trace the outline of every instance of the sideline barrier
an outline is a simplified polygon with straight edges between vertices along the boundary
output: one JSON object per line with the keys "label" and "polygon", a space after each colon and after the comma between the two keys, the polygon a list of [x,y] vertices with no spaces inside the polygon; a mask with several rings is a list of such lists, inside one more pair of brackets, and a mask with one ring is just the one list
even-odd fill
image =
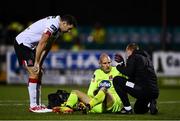
{"label": "sideline barrier", "polygon": [[[94,70],[99,67],[98,60],[99,56],[102,52],[106,52],[110,55],[109,56],[113,58],[114,54],[119,51],[100,51],[96,50],[98,51],[85,51],[77,52],[63,51],[52,53],[52,52],[48,54],[47,58],[45,59],[44,66],[46,71],[43,77],[43,79],[42,83],[49,84],[72,84],[85,85],[89,84],[91,78]],[[177,77],[180,77],[180,53],[176,52],[168,52],[158,51],[153,53],[153,63],[158,76],[163,78],[160,79],[162,85],[180,85],[180,79]],[[7,83],[12,84],[23,83],[27,83],[27,75],[23,69],[19,68],[19,67],[15,53],[11,52],[10,50],[7,55]],[[124,52],[120,51],[119,52],[124,56]],[[118,64],[113,61],[113,65],[114,65]],[[172,77],[170,78],[164,78],[166,77]]]}
{"label": "sideline barrier", "polygon": [[[112,59],[116,51],[84,51],[76,53],[77,52],[63,51],[62,50],[59,52],[49,53],[46,58],[43,65],[44,66],[46,71],[42,78],[44,78],[43,79],[42,83],[49,84],[83,84],[87,85],[89,83],[93,73],[93,71],[99,67],[99,57],[102,52],[107,52]],[[7,73],[8,71],[7,78],[7,82],[10,84],[15,83],[27,83],[27,75],[23,69],[19,67],[19,66],[15,53],[11,52],[8,52],[7,57]],[[113,60],[113,65],[117,64]]]}

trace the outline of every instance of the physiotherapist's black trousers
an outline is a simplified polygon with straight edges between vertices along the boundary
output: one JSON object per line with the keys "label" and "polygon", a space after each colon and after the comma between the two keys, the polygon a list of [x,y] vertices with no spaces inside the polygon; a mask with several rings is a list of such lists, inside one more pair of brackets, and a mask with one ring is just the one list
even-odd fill
{"label": "physiotherapist's black trousers", "polygon": [[144,91],[143,88],[138,85],[136,85],[133,83],[127,84],[128,79],[127,81],[126,79],[119,76],[116,76],[113,80],[113,84],[115,89],[117,93],[121,99],[122,102],[124,106],[130,106],[130,103],[128,98],[128,94],[129,94],[133,97],[137,99],[134,105],[134,112],[138,114],[140,114],[147,113],[149,110],[148,106],[149,102],[150,102],[158,97],[158,94],[153,94],[153,96],[148,92]]}

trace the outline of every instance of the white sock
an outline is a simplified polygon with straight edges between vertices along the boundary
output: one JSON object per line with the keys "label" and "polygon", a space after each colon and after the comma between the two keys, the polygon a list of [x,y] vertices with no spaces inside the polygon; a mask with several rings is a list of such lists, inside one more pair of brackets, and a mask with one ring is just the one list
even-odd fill
{"label": "white sock", "polygon": [[130,110],[133,108],[130,106],[125,106],[124,108],[129,111]]}
{"label": "white sock", "polygon": [[37,83],[29,83],[28,89],[30,102],[30,107],[38,106],[37,105]]}

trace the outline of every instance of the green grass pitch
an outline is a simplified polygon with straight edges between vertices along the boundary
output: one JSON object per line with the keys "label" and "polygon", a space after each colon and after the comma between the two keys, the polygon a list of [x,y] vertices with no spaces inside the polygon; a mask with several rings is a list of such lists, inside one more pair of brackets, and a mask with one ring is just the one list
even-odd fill
{"label": "green grass pitch", "polygon": [[[160,88],[160,95],[158,101],[158,105],[159,111],[158,115],[150,115],[149,113],[142,115],[138,115],[134,114],[130,115],[110,114],[87,114],[87,115],[79,113],[79,112],[71,114],[64,114],[46,113],[42,114],[32,113],[28,112],[28,108],[29,104],[28,97],[27,86],[25,85],[0,85],[0,120],[180,120],[180,88]],[[86,92],[87,88],[86,87],[74,86],[47,86],[43,85],[42,90],[42,100],[44,104],[47,104],[47,96],[49,93],[56,92],[57,89],[64,89],[70,92],[73,89],[77,89]],[[130,99],[133,105],[134,99],[135,98],[130,97]]]}

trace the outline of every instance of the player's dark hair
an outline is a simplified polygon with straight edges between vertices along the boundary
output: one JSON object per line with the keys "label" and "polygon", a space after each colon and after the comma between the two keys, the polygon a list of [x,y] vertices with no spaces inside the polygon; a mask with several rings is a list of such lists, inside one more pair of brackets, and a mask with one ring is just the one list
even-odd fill
{"label": "player's dark hair", "polygon": [[63,21],[64,21],[68,22],[66,23],[72,25],[75,27],[77,27],[77,22],[74,16],[70,15],[65,15],[61,17],[62,22]]}
{"label": "player's dark hair", "polygon": [[139,46],[135,43],[131,43],[127,45],[127,49],[134,51],[135,50],[139,50]]}

